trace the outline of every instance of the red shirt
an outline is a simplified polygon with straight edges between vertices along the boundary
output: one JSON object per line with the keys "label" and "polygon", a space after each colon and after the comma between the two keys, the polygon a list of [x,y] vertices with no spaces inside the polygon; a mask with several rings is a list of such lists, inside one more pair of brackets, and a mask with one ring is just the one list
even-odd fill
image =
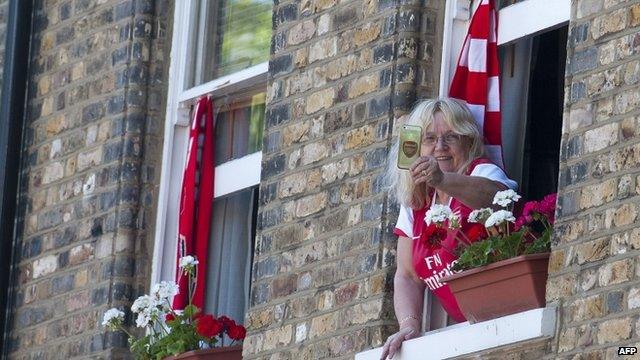
{"label": "red shirt", "polygon": [[[447,284],[440,281],[441,277],[455,273],[451,269],[458,259],[454,254],[457,247],[455,236],[458,230],[449,230],[446,239],[442,241],[442,246],[434,251],[425,238],[425,230],[427,226],[424,220],[426,212],[430,207],[433,199],[433,191],[430,192],[427,204],[423,209],[409,209],[412,213],[412,219],[401,219],[408,216],[401,213],[394,231],[395,235],[413,238],[413,265],[417,275],[441,302],[443,307],[452,318],[458,322],[467,321],[461,312],[455,299]],[[450,203],[450,207],[454,213],[459,214],[463,228],[467,225],[466,219],[472,210],[453,197]],[[469,165],[466,175],[470,175],[476,166],[482,164],[492,164],[490,160],[483,158],[478,158]],[[400,221],[412,222],[412,229],[413,237],[409,235],[399,227]],[[495,179],[491,179],[502,182],[502,179]],[[506,180],[506,175],[502,173]]]}

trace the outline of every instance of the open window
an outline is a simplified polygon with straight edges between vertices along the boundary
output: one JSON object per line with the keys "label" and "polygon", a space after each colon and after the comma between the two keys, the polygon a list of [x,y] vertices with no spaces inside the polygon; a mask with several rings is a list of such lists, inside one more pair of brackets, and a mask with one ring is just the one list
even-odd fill
{"label": "open window", "polygon": [[193,103],[201,96],[211,96],[214,104],[216,155],[213,212],[210,224],[209,256],[204,311],[216,314],[225,314],[242,323],[249,299],[252,256],[256,229],[258,186],[260,181],[262,137],[265,109],[265,97],[272,24],[272,0],[182,0],[175,3],[173,39],[160,187],[151,283],[175,279],[175,273],[179,200]]}
{"label": "open window", "polygon": [[[557,190],[558,169],[563,107],[567,33],[570,10],[570,0],[547,1],[543,0],[495,0],[499,10],[498,44],[501,67],[501,103],[503,148],[506,172],[519,183],[519,192],[525,198],[536,199]],[[479,0],[447,0],[445,16],[440,95],[446,97],[454,73],[459,53],[463,45],[472,12],[480,4]],[[429,294],[425,298],[425,306],[423,327],[426,332],[453,324],[436,299]]]}

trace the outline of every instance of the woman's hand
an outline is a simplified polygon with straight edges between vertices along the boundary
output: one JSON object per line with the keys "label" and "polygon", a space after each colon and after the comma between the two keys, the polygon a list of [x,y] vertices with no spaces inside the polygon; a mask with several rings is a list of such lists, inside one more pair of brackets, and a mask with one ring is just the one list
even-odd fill
{"label": "woman's hand", "polygon": [[436,187],[442,183],[444,176],[443,170],[442,172],[437,161],[434,156],[422,156],[415,161],[410,168],[411,175],[415,185],[423,183],[431,187]]}
{"label": "woman's hand", "polygon": [[403,341],[411,339],[417,337],[419,333],[413,326],[407,326],[402,328],[396,333],[388,337],[388,338],[384,345],[380,360],[384,360],[388,358],[392,359],[401,346]]}

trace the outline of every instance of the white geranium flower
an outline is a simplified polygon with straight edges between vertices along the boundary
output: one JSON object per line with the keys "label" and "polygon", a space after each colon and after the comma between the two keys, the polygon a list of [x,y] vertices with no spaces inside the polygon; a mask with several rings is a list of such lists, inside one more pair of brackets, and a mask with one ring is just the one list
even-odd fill
{"label": "white geranium flower", "polygon": [[505,210],[500,210],[495,212],[486,220],[485,225],[486,228],[489,228],[493,226],[497,226],[501,224],[506,221],[511,222],[515,222],[515,218],[512,212]]}
{"label": "white geranium flower", "polygon": [[136,326],[142,328],[146,327],[150,322],[152,317],[144,312],[140,312],[142,313],[139,313],[136,319]]}
{"label": "white geranium flower", "polygon": [[186,255],[188,256],[181,257],[179,260],[179,267],[182,268],[189,268],[199,264],[199,261],[192,256],[190,255]]}
{"label": "white geranium flower", "polygon": [[516,202],[522,197],[513,190],[509,189],[508,190],[500,191],[496,193],[493,200],[493,204],[497,204],[503,207],[505,207],[512,203]]}
{"label": "white geranium flower", "polygon": [[435,204],[426,212],[424,220],[428,226],[432,223],[440,224],[447,220],[451,219],[454,215],[452,211],[448,205]]}
{"label": "white geranium flower", "polygon": [[470,214],[468,218],[468,222],[473,223],[483,223],[493,214],[493,210],[489,208],[480,208],[482,209],[473,210]]}
{"label": "white geranium flower", "polygon": [[137,298],[132,305],[131,310],[134,313],[149,313],[151,308],[155,308],[158,304],[155,299],[148,295],[144,295]]}
{"label": "white geranium flower", "polygon": [[124,312],[123,312],[116,308],[113,308],[108,310],[104,313],[102,325],[105,327],[111,328],[115,328],[116,327],[124,321],[124,316],[125,316]]}
{"label": "white geranium flower", "polygon": [[151,293],[156,299],[161,301],[166,300],[171,301],[175,295],[179,293],[179,288],[177,284],[173,282],[162,281],[162,282],[153,285]]}

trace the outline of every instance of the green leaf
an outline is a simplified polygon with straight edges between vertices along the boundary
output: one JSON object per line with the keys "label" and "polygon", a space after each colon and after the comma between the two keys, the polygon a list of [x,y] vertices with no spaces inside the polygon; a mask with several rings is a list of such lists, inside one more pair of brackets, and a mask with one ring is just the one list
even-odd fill
{"label": "green leaf", "polygon": [[459,255],[457,261],[452,268],[455,271],[465,270],[483,266],[499,261],[519,256],[525,254],[539,253],[549,251],[550,245],[551,229],[549,228],[542,233],[537,239],[528,245],[526,241],[529,229],[525,227],[520,230],[509,234],[510,235],[493,236],[481,241],[476,242],[466,247]]}
{"label": "green leaf", "polygon": [[177,355],[186,351],[186,344],[184,340],[181,339],[167,345],[167,351],[172,355]]}
{"label": "green leaf", "polygon": [[199,312],[199,308],[191,304],[188,304],[184,309],[183,313],[187,318],[191,318],[196,314]]}
{"label": "green leaf", "polygon": [[545,230],[540,237],[535,240],[525,249],[524,253],[529,254],[542,253],[550,251],[550,247],[551,231],[549,230]]}

